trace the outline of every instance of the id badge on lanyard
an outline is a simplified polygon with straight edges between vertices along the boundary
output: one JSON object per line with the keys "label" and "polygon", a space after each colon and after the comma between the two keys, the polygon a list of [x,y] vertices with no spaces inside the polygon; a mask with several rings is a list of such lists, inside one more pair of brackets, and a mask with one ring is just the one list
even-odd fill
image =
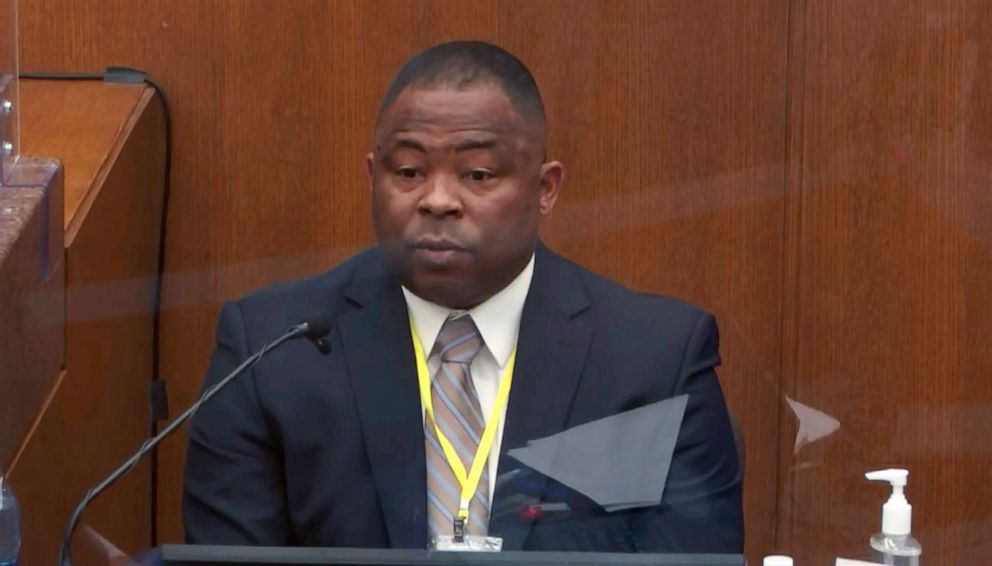
{"label": "id badge on lanyard", "polygon": [[499,419],[508,400],[515,361],[515,349],[511,354],[500,382],[491,417],[484,430],[470,470],[466,471],[463,464],[454,447],[435,422],[430,387],[430,375],[423,349],[411,319],[411,331],[416,359],[419,387],[425,411],[432,424],[447,461],[461,489],[459,508],[454,517],[451,536],[441,535],[432,540],[433,549],[443,551],[499,552],[502,548],[502,538],[496,537],[467,535],[467,524],[469,517],[469,504],[477,489],[490,452],[494,442]]}

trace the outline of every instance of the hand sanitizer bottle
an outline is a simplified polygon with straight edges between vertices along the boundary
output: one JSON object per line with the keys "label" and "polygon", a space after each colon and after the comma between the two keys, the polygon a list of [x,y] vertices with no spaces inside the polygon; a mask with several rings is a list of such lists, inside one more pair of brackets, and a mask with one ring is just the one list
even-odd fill
{"label": "hand sanitizer bottle", "polygon": [[892,487],[891,498],[882,506],[882,531],[871,537],[870,542],[874,554],[873,559],[882,564],[897,566],[918,566],[922,549],[920,544],[910,534],[911,527],[912,507],[908,502],[903,491],[908,479],[908,469],[887,469],[865,473],[867,479],[875,481],[888,481]]}
{"label": "hand sanitizer bottle", "polygon": [[20,515],[17,500],[0,470],[0,566],[17,566],[21,540],[20,533]]}

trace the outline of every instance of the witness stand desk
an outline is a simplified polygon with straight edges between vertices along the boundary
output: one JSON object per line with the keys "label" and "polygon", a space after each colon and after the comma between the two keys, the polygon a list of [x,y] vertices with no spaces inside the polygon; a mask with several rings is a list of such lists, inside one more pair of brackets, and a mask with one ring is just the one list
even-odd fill
{"label": "witness stand desk", "polygon": [[[62,530],[73,507],[87,490],[141,444],[151,430],[149,391],[153,377],[153,318],[157,280],[164,187],[164,119],[160,102],[146,85],[107,84],[100,81],[20,81],[21,156],[52,156],[63,164],[52,180],[47,207],[41,201],[21,203],[17,230],[0,216],[0,242],[6,237],[8,252],[0,252],[0,380],[0,466],[6,468],[22,509],[22,564],[56,564]],[[82,521],[131,553],[150,546],[152,507],[151,465],[147,459],[91,506]],[[40,267],[44,239],[55,246],[47,274]],[[1,188],[0,207],[15,196]]]}

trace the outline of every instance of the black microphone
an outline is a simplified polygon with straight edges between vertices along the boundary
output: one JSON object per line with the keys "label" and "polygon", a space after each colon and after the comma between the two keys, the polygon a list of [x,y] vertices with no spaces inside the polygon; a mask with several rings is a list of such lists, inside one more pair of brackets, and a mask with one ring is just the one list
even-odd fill
{"label": "black microphone", "polygon": [[331,352],[331,347],[326,338],[330,332],[332,325],[331,317],[325,313],[320,313],[310,317],[304,322],[309,326],[305,336],[313,343],[320,353],[326,355]]}
{"label": "black microphone", "polygon": [[321,353],[326,354],[330,352],[330,346],[325,339],[331,328],[331,317],[326,314],[317,314],[288,329],[283,335],[268,343],[238,366],[220,381],[204,392],[200,398],[156,435],[146,440],[136,452],[95,487],[90,488],[75,509],[64,532],[60,553],[60,565],[71,566],[71,541],[82,515],[89,503],[129,471],[150,451],[191,417],[199,407],[246,370],[256,365],[269,352],[277,348],[287,341],[303,337],[313,342]]}

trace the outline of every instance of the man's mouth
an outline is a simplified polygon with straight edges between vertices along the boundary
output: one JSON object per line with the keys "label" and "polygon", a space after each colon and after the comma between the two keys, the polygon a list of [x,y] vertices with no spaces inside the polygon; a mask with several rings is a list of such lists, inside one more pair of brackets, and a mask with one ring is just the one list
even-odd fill
{"label": "man's mouth", "polygon": [[469,248],[452,239],[440,237],[427,237],[417,240],[412,247],[416,249],[423,249],[433,251],[455,251],[468,252]]}
{"label": "man's mouth", "polygon": [[462,259],[470,253],[470,248],[462,245],[453,240],[445,238],[422,238],[414,243],[411,247],[414,257],[427,264],[440,267],[446,266]]}

